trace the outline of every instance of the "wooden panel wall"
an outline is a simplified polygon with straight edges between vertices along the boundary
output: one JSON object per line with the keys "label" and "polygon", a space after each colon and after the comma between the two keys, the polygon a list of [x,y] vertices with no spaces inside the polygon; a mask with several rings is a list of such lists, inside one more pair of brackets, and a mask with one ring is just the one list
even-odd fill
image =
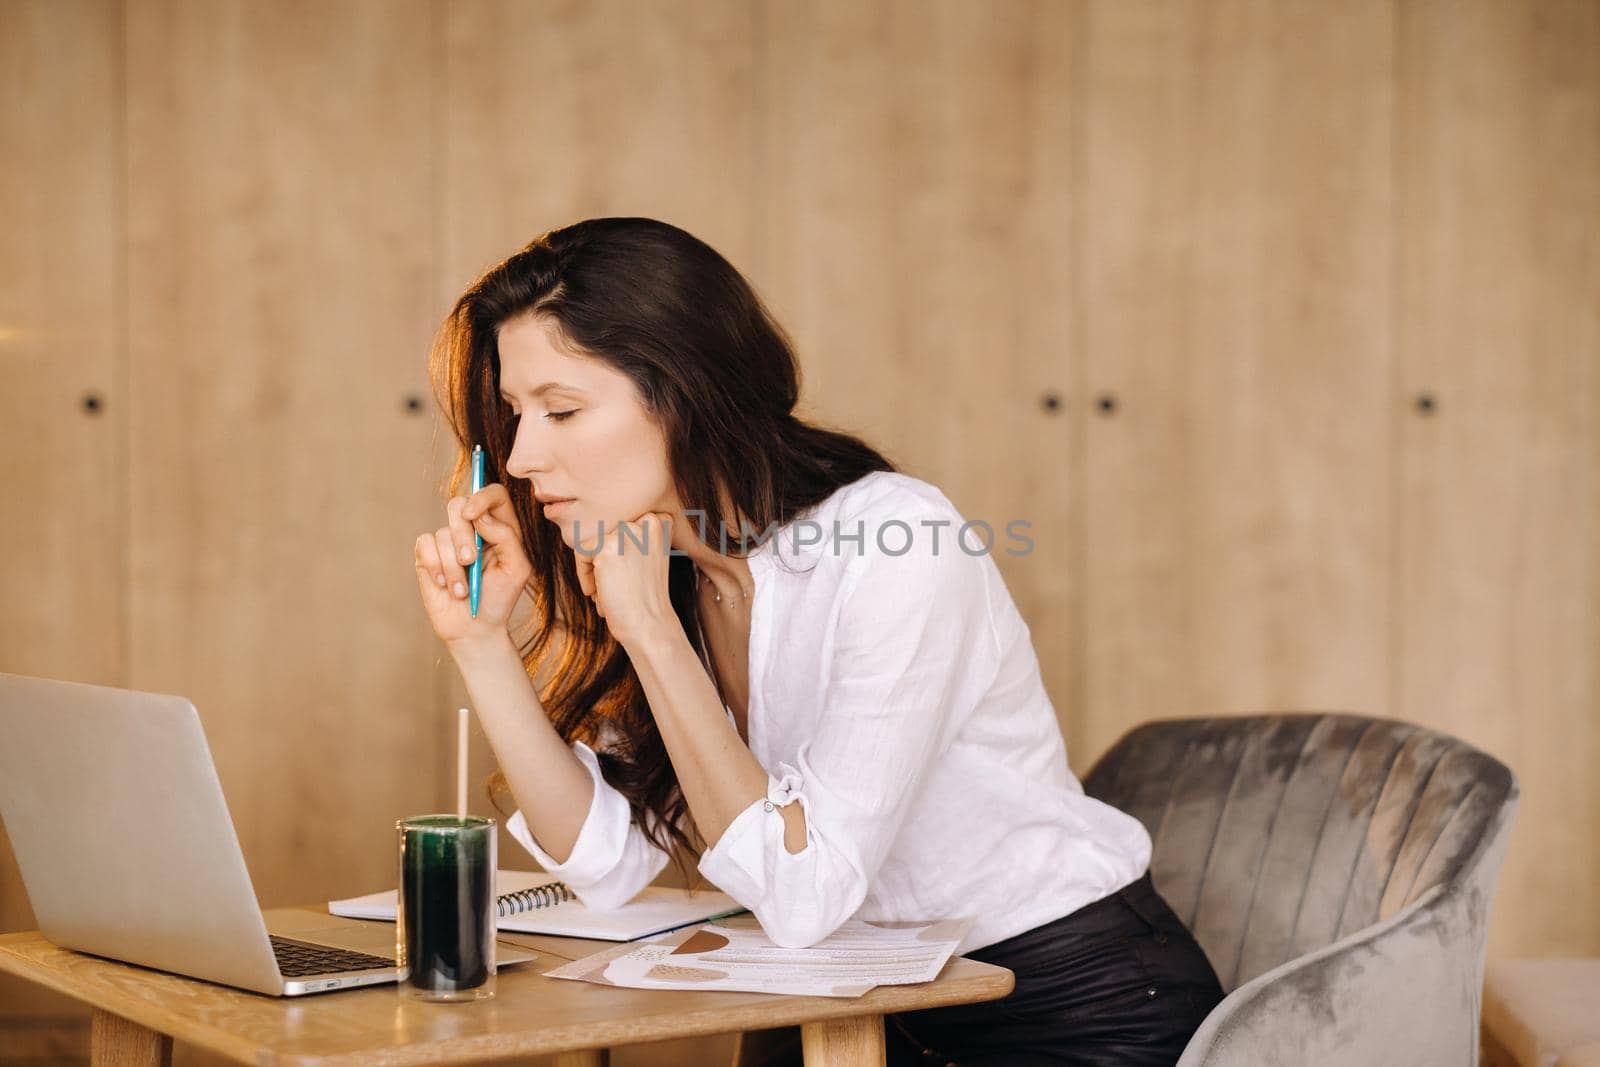
{"label": "wooden panel wall", "polygon": [[1600,944],[1596,908],[1549,908],[1548,900],[1592,895],[1600,868],[1600,783],[1591,772],[1600,743],[1600,491],[1596,485],[1600,399],[1600,164],[1600,4],[1580,2],[1311,4],[1245,0],[1176,6],[1091,3],[1084,14],[1080,325],[1089,392],[1115,403],[1090,421],[1085,449],[1084,666],[1073,705],[1080,771],[1131,723],[1159,715],[1330,708],[1393,715],[1450,731],[1507,760],[1526,793],[1491,925],[1491,955],[1593,953]]}
{"label": "wooden panel wall", "polygon": [[[93,684],[116,684],[125,667],[125,560],[121,545],[126,503],[125,443],[128,421],[123,386],[122,209],[120,105],[121,83],[118,9],[111,0],[18,0],[0,5],[0,233],[0,484],[5,492],[0,533],[0,671],[47,675]],[[0,1002],[7,1017],[82,1016],[68,1000],[0,976]],[[0,931],[35,926],[7,839],[0,827]],[[50,1054],[60,1043],[49,1032],[19,1025],[0,1037],[0,1060]]]}
{"label": "wooden panel wall", "polygon": [[1174,715],[1208,715],[1297,706],[1382,711],[1387,700],[1391,318],[1391,4],[1374,0],[1339,4],[1238,0],[1202,5],[1142,5],[1104,0],[1086,10],[1083,109],[1082,354],[1091,391],[1114,405],[1091,419],[1081,460],[1085,467],[1084,671],[1080,679],[1081,762],[1102,751],[1133,722]]}
{"label": "wooden panel wall", "polygon": [[[327,5],[13,0],[0,9],[0,218],[0,460],[9,479],[0,544],[0,669],[186,693],[200,707],[259,893],[268,906],[358,892],[389,877],[391,819],[448,799],[450,712],[465,695],[416,602],[408,546],[439,523],[451,445],[427,398],[425,348],[449,303],[477,273],[545,229],[591,215],[655,215],[698,233],[744,271],[800,345],[808,414],[865,435],[976,518],[1031,521],[1032,554],[996,557],[1029,624],[1079,774],[1127,727],[1151,717],[1328,707],[1400,716],[1453,731],[1511,762],[1527,797],[1495,911],[1491,954],[1600,953],[1600,778],[1600,484],[1600,4],[1596,0],[1121,3],[1106,0],[599,3],[347,0]],[[8,852],[0,847],[0,922],[28,924]],[[727,1048],[688,1044],[639,1056],[717,1059]]]}
{"label": "wooden panel wall", "polygon": [[1433,397],[1433,415],[1407,414],[1396,463],[1397,623],[1393,638],[1392,704],[1400,716],[1455,732],[1501,757],[1518,772],[1524,794],[1491,924],[1490,955],[1600,955],[1600,589],[1600,5],[1589,0],[1429,2],[1402,5],[1398,56],[1403,97],[1399,146],[1398,342],[1402,357],[1396,404]]}
{"label": "wooden panel wall", "polygon": [[[814,417],[865,436],[908,473],[937,483],[970,520],[983,520],[993,529],[993,553],[1033,633],[1049,689],[1059,697],[1070,692],[1075,547],[1068,502],[1072,483],[1072,430],[1082,419],[1070,372],[1072,7],[1054,2],[978,5],[955,0],[869,4],[830,2],[763,5],[760,252],[751,269],[802,352],[806,405]],[[1006,532],[1017,519],[1033,547]],[[976,552],[985,534],[975,527],[965,543]],[[956,551],[951,530],[941,534],[940,551]]]}
{"label": "wooden panel wall", "polygon": [[425,390],[417,359],[433,329],[433,184],[429,69],[435,48],[427,4],[367,0],[305,7],[151,1],[130,9],[127,42],[129,306],[130,659],[126,681],[134,688],[183,693],[199,707],[258,892],[266,907],[355,893],[393,878],[393,819],[448,796],[434,748],[450,736],[449,714],[428,704],[437,652],[409,575],[410,544],[435,503],[418,474],[429,444],[429,421],[408,413],[402,398]]}

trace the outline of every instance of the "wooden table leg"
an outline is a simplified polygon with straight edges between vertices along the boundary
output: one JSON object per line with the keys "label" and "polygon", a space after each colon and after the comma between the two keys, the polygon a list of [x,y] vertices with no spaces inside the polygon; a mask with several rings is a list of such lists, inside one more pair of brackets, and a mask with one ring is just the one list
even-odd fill
{"label": "wooden table leg", "polygon": [[170,1067],[173,1043],[171,1037],[104,1010],[95,1009],[92,1016],[91,1031],[91,1067]]}
{"label": "wooden table leg", "polygon": [[554,1054],[552,1061],[552,1067],[609,1067],[609,1049],[594,1049],[563,1052]]}
{"label": "wooden table leg", "polygon": [[884,1020],[882,1014],[875,1014],[805,1023],[801,1028],[802,1049],[805,1067],[885,1067]]}

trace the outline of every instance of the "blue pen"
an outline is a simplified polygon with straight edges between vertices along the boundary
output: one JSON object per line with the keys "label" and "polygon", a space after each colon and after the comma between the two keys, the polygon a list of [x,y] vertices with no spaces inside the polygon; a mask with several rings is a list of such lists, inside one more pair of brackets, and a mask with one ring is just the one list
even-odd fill
{"label": "blue pen", "polygon": [[[478,610],[481,582],[483,537],[475,531],[474,535],[476,551],[469,572],[469,591],[471,615],[476,618]],[[474,495],[484,488],[485,481],[484,468],[484,457],[481,445],[475,445],[472,457],[472,491]]]}

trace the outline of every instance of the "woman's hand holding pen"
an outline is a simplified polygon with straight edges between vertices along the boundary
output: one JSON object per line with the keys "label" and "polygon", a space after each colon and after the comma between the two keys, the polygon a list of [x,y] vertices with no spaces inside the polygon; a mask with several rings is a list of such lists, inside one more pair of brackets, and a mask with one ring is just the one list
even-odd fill
{"label": "woman's hand holding pen", "polygon": [[[415,544],[415,565],[423,604],[438,637],[448,645],[504,635],[511,612],[530,578],[532,570],[523,546],[520,529],[504,484],[489,484],[470,497],[454,496],[447,503],[447,525],[430,534],[420,535]],[[472,616],[468,595],[468,571],[476,555],[475,531],[485,542],[477,617]]]}

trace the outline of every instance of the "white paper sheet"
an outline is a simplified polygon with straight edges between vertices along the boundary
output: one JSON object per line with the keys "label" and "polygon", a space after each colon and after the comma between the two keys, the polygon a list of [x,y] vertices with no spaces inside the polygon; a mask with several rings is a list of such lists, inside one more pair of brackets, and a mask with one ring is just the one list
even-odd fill
{"label": "white paper sheet", "polygon": [[545,972],[546,976],[637,988],[742,991],[844,997],[860,996],[878,985],[919,983],[935,979],[974,920],[970,918],[916,922],[885,922],[851,919],[817,945],[796,949],[777,947],[763,932],[754,916],[746,914],[675,931],[639,944],[619,945]]}

